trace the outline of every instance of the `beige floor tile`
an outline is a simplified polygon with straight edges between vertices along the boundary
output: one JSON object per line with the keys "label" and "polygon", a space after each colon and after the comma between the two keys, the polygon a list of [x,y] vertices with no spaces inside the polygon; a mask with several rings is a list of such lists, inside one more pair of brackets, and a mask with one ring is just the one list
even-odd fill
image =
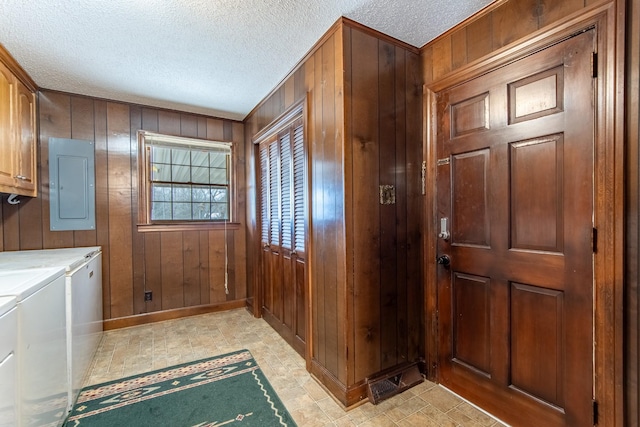
{"label": "beige floor tile", "polygon": [[495,420],[434,383],[426,381],[402,393],[375,405],[367,402],[347,412],[306,372],[306,363],[264,320],[255,318],[243,308],[226,312],[214,313],[105,332],[91,366],[85,385],[90,385],[115,380],[123,377],[244,349],[249,350],[299,427],[379,427],[395,426],[412,427],[485,427],[502,426]]}

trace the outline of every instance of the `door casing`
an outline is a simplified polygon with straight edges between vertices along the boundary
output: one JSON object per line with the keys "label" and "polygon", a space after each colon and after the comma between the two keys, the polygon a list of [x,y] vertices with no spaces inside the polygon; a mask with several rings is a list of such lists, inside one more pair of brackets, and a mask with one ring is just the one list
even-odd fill
{"label": "door casing", "polygon": [[470,80],[559,42],[578,32],[591,28],[595,28],[597,40],[596,80],[595,85],[596,99],[594,171],[594,223],[597,230],[597,250],[594,254],[594,354],[595,358],[594,393],[599,409],[598,425],[614,426],[623,424],[623,361],[622,356],[623,308],[624,194],[624,114],[624,0],[617,0],[610,3],[598,4],[557,24],[553,28],[541,30],[495,52],[488,58],[478,60],[424,87],[424,158],[426,162],[425,227],[424,251],[425,255],[425,284],[426,354],[428,379],[437,380],[438,335],[436,242],[438,230],[436,212],[436,119],[436,92]]}

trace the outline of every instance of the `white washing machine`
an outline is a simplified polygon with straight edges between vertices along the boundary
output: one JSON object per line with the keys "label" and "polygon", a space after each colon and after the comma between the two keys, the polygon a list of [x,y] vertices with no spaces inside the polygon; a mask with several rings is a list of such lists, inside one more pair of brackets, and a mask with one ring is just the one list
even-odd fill
{"label": "white washing machine", "polygon": [[103,330],[102,285],[102,255],[100,247],[80,247],[56,249],[0,252],[0,270],[9,270],[51,267],[59,267],[65,269],[66,297],[67,346],[69,397],[69,411],[74,403],[83,384],[84,379],[90,369],[92,360],[100,342]]}
{"label": "white washing machine", "polygon": [[0,271],[0,296],[13,296],[16,300],[17,322],[17,363],[19,427],[32,427],[48,425],[57,426],[61,424],[66,414],[68,402],[67,350],[65,300],[65,283],[64,268],[45,268],[39,269]]}
{"label": "white washing machine", "polygon": [[17,382],[17,359],[16,355],[17,341],[17,320],[16,297],[0,297],[0,427],[14,427],[18,425],[18,420],[17,403],[18,399]]}

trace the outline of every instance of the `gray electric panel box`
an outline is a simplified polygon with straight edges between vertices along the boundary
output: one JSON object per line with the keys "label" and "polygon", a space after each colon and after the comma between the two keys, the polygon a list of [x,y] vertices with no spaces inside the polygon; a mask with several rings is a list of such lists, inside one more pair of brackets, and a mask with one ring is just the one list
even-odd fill
{"label": "gray electric panel box", "polygon": [[49,177],[50,199],[50,231],[79,230],[95,230],[95,145],[93,141],[57,138],[49,138]]}

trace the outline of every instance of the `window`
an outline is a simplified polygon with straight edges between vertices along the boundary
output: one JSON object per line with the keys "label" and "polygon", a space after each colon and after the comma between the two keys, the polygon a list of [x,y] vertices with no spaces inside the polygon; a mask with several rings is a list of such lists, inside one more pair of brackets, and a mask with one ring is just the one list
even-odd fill
{"label": "window", "polygon": [[139,134],[140,166],[140,224],[165,224],[211,222],[225,222],[231,220],[231,162],[232,148],[231,143],[202,140],[156,134],[140,130]]}

